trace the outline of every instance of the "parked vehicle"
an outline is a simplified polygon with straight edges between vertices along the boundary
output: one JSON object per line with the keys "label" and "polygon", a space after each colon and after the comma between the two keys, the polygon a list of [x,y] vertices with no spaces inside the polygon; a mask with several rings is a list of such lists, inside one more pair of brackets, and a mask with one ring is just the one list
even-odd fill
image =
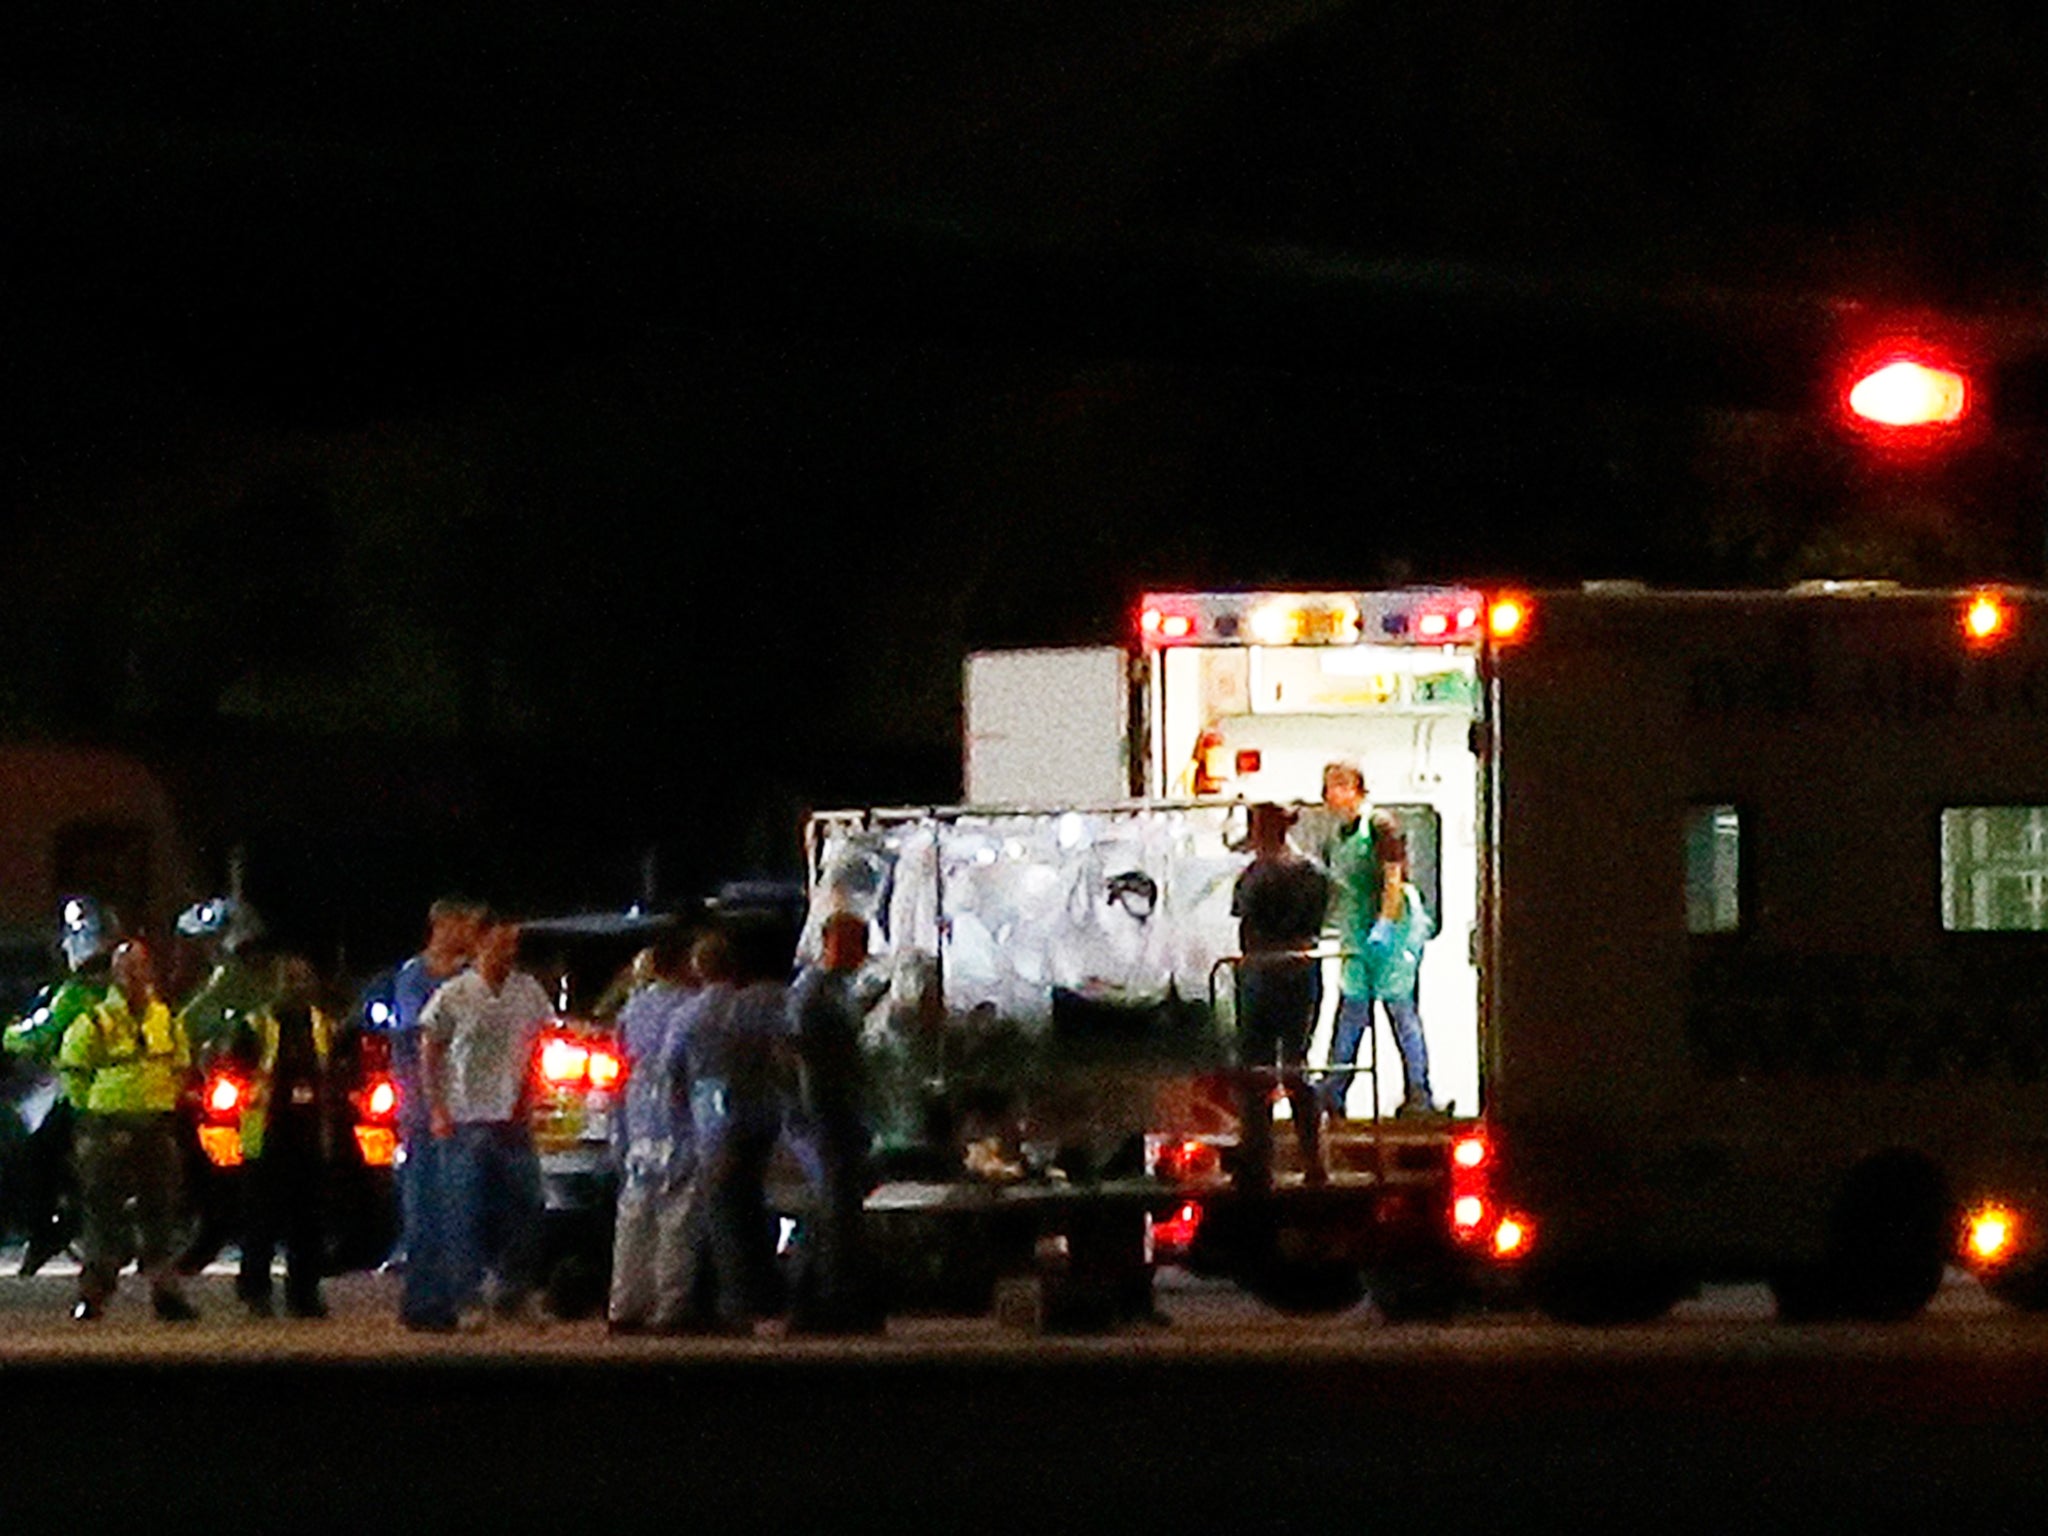
{"label": "parked vehicle", "polygon": [[[993,1168],[1020,1210],[1038,1158],[1015,1155],[1040,1102],[1075,1102],[1074,997],[1136,1006],[1174,1051],[1117,1067],[1080,1120],[1112,1143],[1143,1122],[1151,1239],[1176,1257],[1236,1274],[1284,1305],[1338,1304],[1363,1274],[1386,1311],[1430,1313],[1504,1286],[1578,1321],[1652,1317],[1703,1278],[1767,1279],[1785,1316],[1911,1316],[1958,1259],[2019,1305],[2048,1305],[2048,1164],[2036,1136],[2047,1055],[2038,987],[2048,936],[2048,594],[1831,583],[1780,592],[1678,593],[1618,584],[1530,595],[1462,589],[1148,594],[1132,650],[978,654],[967,667],[967,783],[979,804],[943,810],[827,812],[806,828],[813,907],[865,912],[892,988],[873,1033],[920,1049],[923,1082],[965,1088],[995,1040],[1030,1042],[1029,1093],[1003,1100],[1010,1155],[979,1154],[957,1125],[934,1141],[923,1193],[883,1186],[877,1208],[952,1211],[986,1198]],[[1297,836],[1313,852],[1320,768],[1339,757],[1360,765],[1376,805],[1397,816],[1440,937],[1425,951],[1419,990],[1436,1091],[1460,1112],[1432,1125],[1381,1119],[1398,1087],[1363,1060],[1365,1115],[1331,1126],[1323,1185],[1287,1177],[1251,1224],[1224,1171],[1238,1140],[1231,1095],[1217,1090],[1229,1026],[1235,815],[1257,800],[1304,805]],[[1044,1200],[1032,1252],[1108,1195]],[[1118,892],[1147,891],[1145,924],[1114,919]]]}
{"label": "parked vehicle", "polygon": [[582,1317],[600,1308],[608,1291],[619,1172],[612,1141],[613,1120],[624,1086],[625,1063],[616,1034],[616,1015],[631,992],[633,958],[660,937],[689,921],[676,913],[646,913],[636,908],[621,912],[590,912],[523,920],[519,963],[541,979],[558,1009],[536,1052],[532,1125],[541,1166],[544,1212],[540,1262],[549,1308],[561,1317]]}

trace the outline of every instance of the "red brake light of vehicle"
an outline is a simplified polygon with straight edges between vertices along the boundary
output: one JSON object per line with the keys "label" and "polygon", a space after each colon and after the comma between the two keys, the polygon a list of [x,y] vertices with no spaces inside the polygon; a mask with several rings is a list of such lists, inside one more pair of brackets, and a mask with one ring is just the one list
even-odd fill
{"label": "red brake light of vehicle", "polygon": [[1509,1257],[1514,1250],[1500,1248],[1500,1224],[1504,1214],[1497,1210],[1491,1178],[1495,1152],[1483,1129],[1454,1137],[1449,1148],[1449,1211],[1451,1234],[1458,1242],[1468,1245],[1489,1244],[1496,1257]]}
{"label": "red brake light of vehicle", "polygon": [[624,1075],[624,1061],[613,1051],[599,1046],[589,1050],[587,1071],[590,1084],[593,1089],[606,1090],[616,1087]]}
{"label": "red brake light of vehicle", "polygon": [[1486,1216],[1486,1203],[1482,1197],[1476,1194],[1462,1194],[1455,1198],[1452,1205],[1452,1223],[1455,1231],[1460,1237],[1468,1240],[1480,1233]]}
{"label": "red brake light of vehicle", "polygon": [[362,1096],[362,1112],[366,1118],[374,1120],[389,1120],[395,1117],[398,1096],[395,1083],[387,1077],[380,1077],[369,1081]]}
{"label": "red brake light of vehicle", "polygon": [[204,1096],[205,1109],[211,1118],[231,1118],[238,1115],[243,1105],[244,1091],[241,1082],[230,1073],[216,1072],[207,1079]]}
{"label": "red brake light of vehicle", "polygon": [[539,1053],[539,1067],[542,1080],[553,1086],[566,1086],[583,1082],[588,1075],[590,1063],[590,1049],[582,1043],[565,1035],[549,1035],[543,1040]]}
{"label": "red brake light of vehicle", "polygon": [[201,1149],[209,1161],[217,1167],[230,1168],[239,1166],[244,1161],[240,1133],[241,1114],[246,1105],[246,1089],[240,1079],[231,1073],[218,1070],[208,1075],[202,1087],[203,1123],[197,1128]]}
{"label": "red brake light of vehicle", "polygon": [[1162,1221],[1155,1221],[1152,1226],[1152,1236],[1155,1246],[1185,1251],[1192,1244],[1201,1222],[1203,1213],[1199,1203],[1191,1201],[1180,1204],[1172,1217]]}
{"label": "red brake light of vehicle", "polygon": [[357,1119],[352,1129],[364,1164],[368,1167],[389,1167],[395,1165],[397,1146],[395,1122],[399,1096],[395,1081],[380,1070],[369,1073],[352,1096]]}

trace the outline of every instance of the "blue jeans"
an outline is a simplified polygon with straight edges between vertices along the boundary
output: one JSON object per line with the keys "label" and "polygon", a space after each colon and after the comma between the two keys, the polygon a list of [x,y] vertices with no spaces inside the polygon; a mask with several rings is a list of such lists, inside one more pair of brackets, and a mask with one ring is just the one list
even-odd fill
{"label": "blue jeans", "polygon": [[397,1178],[405,1261],[401,1287],[400,1318],[407,1325],[440,1325],[455,1321],[456,1297],[448,1265],[447,1200],[445,1185],[445,1145],[432,1136],[423,1117],[416,1123],[401,1123],[402,1158]]}
{"label": "blue jeans", "polygon": [[[1427,1051],[1415,996],[1377,998],[1386,1014],[1403,1069],[1404,1101],[1410,1104],[1430,1103]],[[1341,995],[1335,1021],[1329,1063],[1333,1067],[1355,1065],[1365,1036],[1372,1026],[1374,995]],[[1323,1100],[1333,1116],[1344,1116],[1346,1100],[1355,1077],[1350,1074],[1329,1074],[1322,1084]]]}
{"label": "blue jeans", "polygon": [[467,1306],[480,1302],[486,1272],[496,1278],[498,1305],[511,1307],[524,1299],[535,1283],[542,1200],[539,1165],[525,1121],[457,1123],[453,1136],[441,1143],[447,1199],[449,1271],[457,1304]]}

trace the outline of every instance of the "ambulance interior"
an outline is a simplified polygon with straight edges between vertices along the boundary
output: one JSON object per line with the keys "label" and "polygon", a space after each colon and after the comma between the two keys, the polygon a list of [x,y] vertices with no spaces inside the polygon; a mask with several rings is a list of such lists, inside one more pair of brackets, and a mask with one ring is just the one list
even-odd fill
{"label": "ambulance interior", "polygon": [[[1347,627],[1368,634],[1403,628],[1398,641],[1306,644],[1207,643],[1219,625],[1206,624],[1184,644],[1154,645],[1148,792],[1172,799],[1293,802],[1303,806],[1291,837],[1300,852],[1317,856],[1334,820],[1320,805],[1323,768],[1334,760],[1357,763],[1368,787],[1368,808],[1392,811],[1407,834],[1412,878],[1436,922],[1437,934],[1424,951],[1418,994],[1435,1101],[1466,1115],[1479,1109],[1477,924],[1479,780],[1469,729],[1479,712],[1476,624],[1429,624],[1445,640],[1429,644],[1399,615],[1375,614],[1382,622]],[[1377,1100],[1384,1115],[1402,1102],[1402,1073],[1383,1012],[1375,1010]],[[1326,960],[1323,1008],[1309,1054],[1311,1067],[1327,1062],[1338,991],[1339,961]],[[1368,1078],[1359,1076],[1349,1097],[1352,1116],[1368,1113]]]}

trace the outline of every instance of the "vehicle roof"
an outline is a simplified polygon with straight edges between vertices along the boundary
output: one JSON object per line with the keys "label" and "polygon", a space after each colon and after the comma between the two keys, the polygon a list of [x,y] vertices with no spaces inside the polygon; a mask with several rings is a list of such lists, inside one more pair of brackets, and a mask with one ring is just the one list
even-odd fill
{"label": "vehicle roof", "polygon": [[518,919],[522,935],[601,938],[653,935],[693,920],[691,914],[676,912],[647,913],[636,907],[622,911],[595,911],[547,917]]}

